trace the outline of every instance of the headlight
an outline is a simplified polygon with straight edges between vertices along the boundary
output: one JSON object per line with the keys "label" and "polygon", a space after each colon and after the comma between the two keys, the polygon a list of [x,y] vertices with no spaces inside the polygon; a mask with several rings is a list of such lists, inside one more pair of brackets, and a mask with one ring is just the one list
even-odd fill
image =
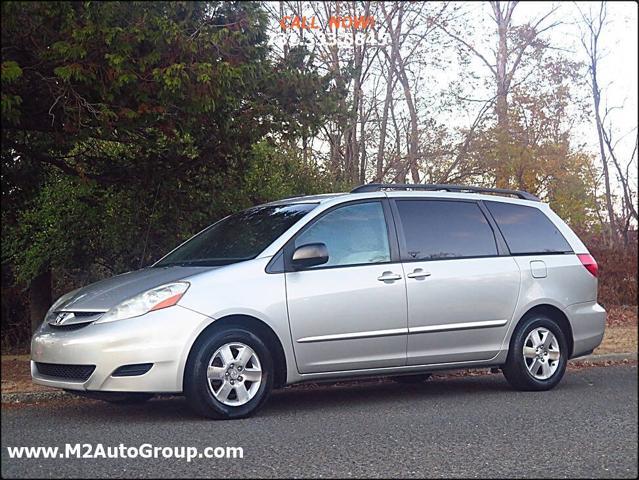
{"label": "headlight", "polygon": [[190,284],[186,282],[175,282],[154,288],[129,299],[112,308],[94,323],[102,323],[125,319],[140,316],[152,311],[169,307],[175,305],[181,298],[187,290]]}

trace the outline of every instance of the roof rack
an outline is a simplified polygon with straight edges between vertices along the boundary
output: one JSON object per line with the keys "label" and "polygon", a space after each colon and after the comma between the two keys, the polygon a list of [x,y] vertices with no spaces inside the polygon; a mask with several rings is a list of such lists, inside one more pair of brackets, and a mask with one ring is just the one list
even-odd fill
{"label": "roof rack", "polygon": [[384,190],[413,190],[436,191],[442,190],[450,192],[483,193],[492,193],[502,195],[512,195],[524,200],[536,201],[539,202],[539,198],[532,194],[524,191],[470,186],[447,184],[393,184],[372,183],[361,185],[353,189],[350,193],[359,193],[372,192]]}

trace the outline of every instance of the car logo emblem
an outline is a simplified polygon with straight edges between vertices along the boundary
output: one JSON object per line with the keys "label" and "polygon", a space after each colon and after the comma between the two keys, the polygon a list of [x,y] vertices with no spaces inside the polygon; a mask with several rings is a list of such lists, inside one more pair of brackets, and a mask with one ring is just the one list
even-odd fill
{"label": "car logo emblem", "polygon": [[58,314],[53,323],[53,325],[60,325],[62,324],[66,321],[74,317],[74,313],[70,312],[62,312]]}

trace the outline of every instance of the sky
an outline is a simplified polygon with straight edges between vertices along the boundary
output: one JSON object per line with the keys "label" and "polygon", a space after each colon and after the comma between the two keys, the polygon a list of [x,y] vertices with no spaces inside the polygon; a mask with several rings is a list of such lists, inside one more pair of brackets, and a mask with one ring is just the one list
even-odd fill
{"label": "sky", "polygon": [[[624,106],[614,110],[610,116],[615,134],[619,137],[630,132],[619,146],[620,151],[625,155],[621,158],[628,158],[632,151],[636,137],[638,110],[638,17],[638,4],[634,2],[607,2],[609,23],[601,34],[601,43],[603,54],[598,71],[601,85],[609,106]],[[561,2],[556,14],[565,24],[559,26],[548,34],[554,44],[563,44],[569,49],[575,52],[575,58],[587,61],[583,48],[579,42],[579,27],[574,23],[579,20],[578,6],[585,14],[590,9],[599,9],[599,2]],[[542,12],[548,11],[550,5],[546,2],[521,2],[515,11],[518,20],[524,20],[528,17],[535,18]],[[581,126],[579,130],[585,144],[594,152],[598,151],[597,137],[594,123]]]}

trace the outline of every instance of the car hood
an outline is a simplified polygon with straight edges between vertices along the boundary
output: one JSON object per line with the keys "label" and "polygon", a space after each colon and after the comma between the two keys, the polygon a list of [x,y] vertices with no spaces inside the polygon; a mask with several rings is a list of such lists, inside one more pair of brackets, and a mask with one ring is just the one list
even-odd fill
{"label": "car hood", "polygon": [[168,267],[146,268],[121,274],[89,285],[78,290],[67,300],[55,310],[58,311],[104,312],[125,300],[150,289],[168,283],[184,279],[193,275],[216,269],[222,267],[192,267],[170,266]]}

